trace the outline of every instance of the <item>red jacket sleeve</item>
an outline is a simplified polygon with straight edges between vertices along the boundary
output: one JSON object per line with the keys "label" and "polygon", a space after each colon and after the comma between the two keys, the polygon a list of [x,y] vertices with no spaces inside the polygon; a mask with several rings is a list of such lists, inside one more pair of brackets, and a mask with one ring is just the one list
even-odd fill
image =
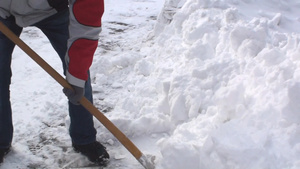
{"label": "red jacket sleeve", "polygon": [[70,18],[70,23],[69,28],[70,36],[68,42],[68,50],[66,56],[66,60],[68,68],[67,75],[67,79],[70,84],[81,87],[84,87],[85,82],[88,78],[88,71],[92,63],[93,59],[94,53],[98,45],[98,38],[101,31],[101,19],[104,12],[104,0],[69,0]]}

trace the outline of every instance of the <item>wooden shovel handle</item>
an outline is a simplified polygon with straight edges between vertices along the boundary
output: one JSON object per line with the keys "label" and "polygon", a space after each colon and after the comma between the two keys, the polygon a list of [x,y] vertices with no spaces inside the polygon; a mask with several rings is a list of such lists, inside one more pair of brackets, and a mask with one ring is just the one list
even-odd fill
{"label": "wooden shovel handle", "polygon": [[[137,160],[139,160],[143,154],[112,122],[92,104],[89,100],[84,97],[80,100],[81,105],[85,107],[88,111],[100,121],[123,145]],[[68,82],[56,71],[45,61],[35,52],[17,36],[8,28],[0,21],[0,31],[4,34],[12,41],[18,46],[28,55],[39,65],[63,87],[72,89],[72,88]]]}

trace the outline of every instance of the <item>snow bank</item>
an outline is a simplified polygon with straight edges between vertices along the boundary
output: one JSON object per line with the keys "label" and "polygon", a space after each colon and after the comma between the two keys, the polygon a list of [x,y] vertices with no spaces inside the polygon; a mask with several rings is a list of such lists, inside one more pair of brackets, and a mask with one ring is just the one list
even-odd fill
{"label": "snow bank", "polygon": [[[198,0],[166,1],[165,7],[160,16],[156,31],[156,43],[141,50],[148,54],[141,62],[155,67],[151,73],[144,73],[145,79],[134,85],[145,87],[142,91],[137,91],[137,95],[152,91],[157,93],[157,97],[152,98],[139,104],[140,116],[133,124],[141,129],[140,134],[144,133],[167,132],[169,137],[161,139],[157,144],[161,149],[162,157],[158,162],[160,168],[168,169],[197,168],[209,169],[213,168],[224,169],[264,169],[268,168],[277,169],[287,168],[292,169],[300,168],[300,140],[300,114],[299,99],[300,95],[299,62],[300,50],[299,46],[300,14],[299,9],[300,3],[296,1],[262,0],[245,0],[241,1],[231,0],[224,1]],[[147,87],[141,84],[149,84]],[[169,14],[171,8],[173,13]],[[152,89],[154,85],[157,90]]]}

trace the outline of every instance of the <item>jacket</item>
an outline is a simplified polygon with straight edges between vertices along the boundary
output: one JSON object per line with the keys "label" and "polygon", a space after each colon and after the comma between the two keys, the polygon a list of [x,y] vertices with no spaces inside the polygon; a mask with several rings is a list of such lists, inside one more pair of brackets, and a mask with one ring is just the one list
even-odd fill
{"label": "jacket", "polygon": [[56,13],[57,12],[54,8],[49,5],[48,0],[1,0],[0,7],[0,16],[5,19],[6,18],[11,15],[15,16],[16,20],[16,22],[19,26],[23,27],[31,25],[48,17]]}
{"label": "jacket", "polygon": [[33,0],[1,0],[0,7],[0,17],[5,19],[11,15],[15,16],[16,22],[19,26],[24,27],[34,24],[56,13],[65,6],[69,5],[70,15],[68,49],[66,56],[67,69],[66,78],[69,83],[79,87],[83,87],[88,78],[88,71],[92,63],[94,53],[98,45],[99,34],[101,31],[101,19],[104,12],[104,0]]}

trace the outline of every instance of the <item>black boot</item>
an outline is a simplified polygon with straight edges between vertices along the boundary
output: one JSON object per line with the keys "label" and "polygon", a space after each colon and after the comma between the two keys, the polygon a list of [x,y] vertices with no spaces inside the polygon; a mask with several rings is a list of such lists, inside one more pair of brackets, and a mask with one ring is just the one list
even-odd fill
{"label": "black boot", "polygon": [[85,145],[74,145],[73,143],[74,150],[77,152],[79,152],[86,156],[90,161],[95,163],[101,166],[105,166],[108,162],[109,160],[109,156],[108,152],[107,152],[105,147],[100,143],[96,141],[95,142]]}
{"label": "black boot", "polygon": [[10,148],[0,148],[0,163],[2,163],[5,155],[10,151]]}

